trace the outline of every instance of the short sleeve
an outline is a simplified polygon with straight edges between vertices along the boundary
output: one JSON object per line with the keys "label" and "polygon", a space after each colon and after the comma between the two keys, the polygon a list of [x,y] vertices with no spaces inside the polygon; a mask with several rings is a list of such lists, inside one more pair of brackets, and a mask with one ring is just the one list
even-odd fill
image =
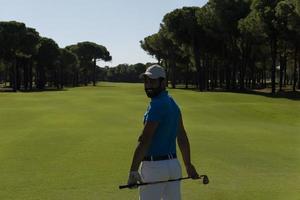
{"label": "short sleeve", "polygon": [[151,102],[144,117],[144,121],[148,121],[151,122],[149,121],[161,122],[163,118],[164,114],[164,111],[162,102],[156,101],[152,101],[154,102]]}

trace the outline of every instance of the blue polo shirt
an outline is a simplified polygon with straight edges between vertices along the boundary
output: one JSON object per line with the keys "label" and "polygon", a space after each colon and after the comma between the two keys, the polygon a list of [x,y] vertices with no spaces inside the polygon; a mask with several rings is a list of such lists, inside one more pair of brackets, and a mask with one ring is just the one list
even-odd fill
{"label": "blue polo shirt", "polygon": [[144,122],[149,121],[160,122],[154,134],[149,148],[145,156],[158,156],[167,155],[170,153],[176,153],[176,140],[179,124],[180,114],[180,110],[178,106],[173,99],[169,96],[167,91],[162,91],[159,95],[151,99],[151,101],[144,116]]}

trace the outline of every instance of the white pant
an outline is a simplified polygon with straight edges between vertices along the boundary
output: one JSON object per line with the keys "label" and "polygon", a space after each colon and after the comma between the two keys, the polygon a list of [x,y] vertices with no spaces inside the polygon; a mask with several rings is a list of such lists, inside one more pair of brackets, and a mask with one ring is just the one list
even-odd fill
{"label": "white pant", "polygon": [[[182,175],[180,163],[176,158],[171,160],[153,161],[144,161],[142,162],[140,170],[143,182],[163,181],[165,180],[181,178]],[[140,200],[180,200],[181,198],[180,185],[180,181],[175,181],[173,182],[161,183],[157,184],[149,185],[142,186],[139,188]]]}

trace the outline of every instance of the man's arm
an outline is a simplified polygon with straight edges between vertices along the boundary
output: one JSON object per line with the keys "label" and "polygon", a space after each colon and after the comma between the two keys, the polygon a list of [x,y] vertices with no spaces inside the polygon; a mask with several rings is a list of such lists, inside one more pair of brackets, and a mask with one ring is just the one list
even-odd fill
{"label": "man's arm", "polygon": [[194,178],[198,178],[199,176],[195,168],[192,164],[191,161],[190,150],[190,146],[189,142],[183,123],[182,117],[180,114],[179,128],[178,132],[177,141],[179,147],[182,154],[183,159],[187,172],[188,176]]}
{"label": "man's arm", "polygon": [[153,135],[154,135],[155,131],[158,126],[159,122],[154,122],[150,121],[152,122],[146,122],[144,127],[143,131],[138,140],[138,144],[135,150],[131,166],[130,171],[137,171],[141,162],[145,155],[151,143]]}

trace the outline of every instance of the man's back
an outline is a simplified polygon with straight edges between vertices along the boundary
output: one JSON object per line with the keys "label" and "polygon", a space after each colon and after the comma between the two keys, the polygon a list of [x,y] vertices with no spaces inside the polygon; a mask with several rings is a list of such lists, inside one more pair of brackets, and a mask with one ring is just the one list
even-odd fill
{"label": "man's back", "polygon": [[163,91],[160,95],[152,99],[144,116],[144,123],[147,121],[155,121],[159,122],[159,126],[158,126],[154,135],[153,136],[151,144],[148,151],[146,155],[149,156],[155,156],[172,154],[176,154],[176,138],[178,130],[180,112],[179,108],[173,99],[169,96],[167,91]]}

